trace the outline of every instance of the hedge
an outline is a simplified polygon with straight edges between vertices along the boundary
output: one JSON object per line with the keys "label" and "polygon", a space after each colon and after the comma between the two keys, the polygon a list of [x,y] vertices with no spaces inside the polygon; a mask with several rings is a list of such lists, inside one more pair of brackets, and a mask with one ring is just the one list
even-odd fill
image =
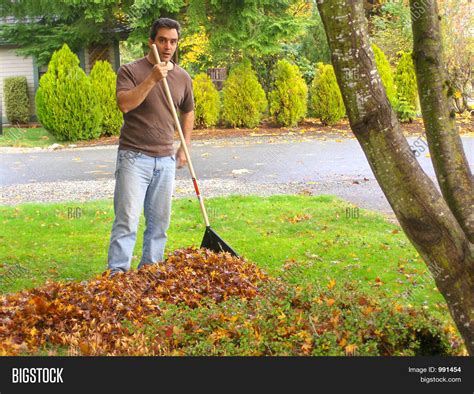
{"label": "hedge", "polygon": [[59,140],[72,141],[98,138],[101,134],[102,114],[99,97],[94,90],[91,82],[79,65],[79,60],[65,43],[62,48],[54,53],[48,66],[48,70],[40,80],[36,98],[37,115],[43,126]]}
{"label": "hedge", "polygon": [[400,52],[400,59],[397,68],[395,78],[395,82],[397,89],[397,99],[400,103],[400,107],[398,110],[398,116],[401,121],[410,121],[415,117],[417,112],[419,112],[419,106],[417,82],[415,70],[411,52]]}
{"label": "hedge", "polygon": [[228,79],[225,81],[223,89],[223,118],[225,122],[234,127],[242,126],[252,128],[257,126],[260,122],[264,113],[267,108],[267,101],[264,90],[259,82],[256,74],[252,68],[249,62],[244,62],[231,69]]}
{"label": "hedge", "polygon": [[200,73],[193,79],[193,90],[195,102],[195,125],[199,127],[211,127],[216,125],[219,121],[220,109],[220,95],[210,77],[206,74]]}
{"label": "hedge", "polygon": [[318,63],[316,67],[316,74],[311,87],[311,104],[314,115],[319,118],[324,125],[328,125],[336,123],[345,116],[345,108],[340,90],[336,78],[334,71],[333,66],[328,64]]}
{"label": "hedge", "polygon": [[372,43],[372,48],[374,53],[376,64],[377,69],[381,78],[382,83],[384,87],[388,98],[393,108],[397,109],[397,95],[392,68],[386,56],[382,50],[376,45]]}
{"label": "hedge", "polygon": [[285,60],[280,60],[275,66],[273,73],[273,88],[269,95],[270,109],[270,113],[280,125],[287,126],[295,126],[305,117],[307,110],[307,102],[308,88],[304,80],[298,67]]}
{"label": "hedge", "polygon": [[120,134],[120,129],[123,123],[123,117],[122,113],[119,109],[116,100],[116,74],[113,70],[111,64],[107,61],[96,61],[90,73],[90,78],[94,92],[99,100],[99,105],[103,113],[103,117],[101,127],[101,134],[107,136]]}
{"label": "hedge", "polygon": [[4,86],[3,90],[6,109],[6,117],[11,124],[22,123],[28,123],[30,112],[30,102],[28,92],[27,79],[23,76],[18,76],[16,77],[8,77],[4,79]]}

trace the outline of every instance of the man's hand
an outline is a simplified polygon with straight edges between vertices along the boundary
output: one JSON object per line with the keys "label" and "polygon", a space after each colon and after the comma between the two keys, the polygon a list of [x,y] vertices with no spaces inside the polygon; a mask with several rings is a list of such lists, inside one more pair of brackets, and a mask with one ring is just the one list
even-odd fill
{"label": "man's hand", "polygon": [[167,76],[169,65],[165,62],[153,65],[152,71],[144,81],[134,88],[126,91],[121,91],[117,93],[117,103],[120,110],[125,114],[139,106],[145,99],[149,93],[156,85],[160,81]]}
{"label": "man's hand", "polygon": [[[176,154],[177,168],[180,169],[184,167],[187,163],[187,161],[184,150],[182,146],[180,146]],[[188,152],[189,150],[189,145],[188,147]]]}
{"label": "man's hand", "polygon": [[167,77],[168,71],[168,67],[167,62],[160,62],[162,63],[155,64],[151,72],[151,78],[157,83]]}

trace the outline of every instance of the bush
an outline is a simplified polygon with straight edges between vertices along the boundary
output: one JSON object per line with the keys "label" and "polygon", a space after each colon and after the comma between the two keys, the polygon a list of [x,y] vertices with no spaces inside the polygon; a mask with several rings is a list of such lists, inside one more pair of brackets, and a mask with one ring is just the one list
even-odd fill
{"label": "bush", "polygon": [[402,122],[412,122],[413,120],[416,116],[416,112],[415,107],[404,98],[400,98],[397,104],[397,109],[396,107],[398,119]]}
{"label": "bush", "polygon": [[234,127],[239,126],[254,128],[259,124],[267,107],[267,102],[264,91],[257,78],[256,74],[253,70],[249,62],[245,62],[236,66],[232,69],[228,78],[224,83],[223,94],[223,119],[230,125]]}
{"label": "bush", "polygon": [[203,298],[199,308],[180,305],[160,304],[161,316],[149,318],[151,325],[138,328],[130,324],[136,335],[145,334],[148,344],[158,344],[159,355],[214,356],[412,356],[459,355],[463,353],[462,341],[449,325],[431,316],[421,308],[409,307],[390,302],[386,293],[377,290],[372,296],[357,290],[358,283],[347,282],[329,289],[326,283],[298,286],[270,283],[260,287],[258,296],[247,300],[240,297],[231,297],[218,303]]}
{"label": "bush", "polygon": [[37,115],[43,126],[59,140],[71,141],[92,139],[100,137],[101,131],[102,113],[99,100],[93,89],[91,82],[79,65],[79,60],[65,43],[62,48],[54,53],[48,67],[46,74],[41,78],[36,96]]}
{"label": "bush", "polygon": [[307,111],[307,99],[308,89],[304,80],[298,67],[285,60],[279,60],[273,71],[273,88],[269,95],[270,109],[270,113],[278,123],[284,126],[296,126],[299,121],[303,119]]}
{"label": "bush", "polygon": [[321,122],[325,125],[334,124],[345,116],[345,108],[341,94],[332,65],[327,65],[319,62],[316,67],[316,74],[311,87],[311,103],[313,112],[316,117],[320,118]]}
{"label": "bush", "polygon": [[220,108],[220,96],[211,79],[207,74],[201,73],[196,76],[193,81],[193,88],[195,103],[195,107],[194,111],[195,115],[195,125],[202,127],[211,127],[216,125],[219,120]]}
{"label": "bush", "polygon": [[[419,111],[417,81],[411,52],[400,52],[400,59],[396,70],[395,81],[397,92],[397,102],[406,102],[403,108],[400,107],[397,111],[400,120],[404,119],[407,120],[412,120]],[[411,117],[406,118],[407,108],[411,108],[413,113]]]}
{"label": "bush", "polygon": [[10,123],[28,123],[30,111],[30,103],[28,93],[27,79],[23,75],[18,77],[9,77],[4,79],[4,87],[3,91],[6,109],[6,116]]}
{"label": "bush", "polygon": [[116,100],[116,73],[114,72],[110,63],[106,61],[97,61],[91,71],[90,75],[90,79],[93,87],[94,93],[97,97],[99,101],[99,105],[102,111],[103,115],[101,130],[102,135],[118,135],[123,122],[123,118],[122,113],[119,109]]}
{"label": "bush", "polygon": [[392,107],[395,109],[397,108],[397,96],[392,68],[383,51],[376,45],[372,43],[372,48],[374,53],[377,69],[381,78],[382,83],[384,87],[388,98]]}

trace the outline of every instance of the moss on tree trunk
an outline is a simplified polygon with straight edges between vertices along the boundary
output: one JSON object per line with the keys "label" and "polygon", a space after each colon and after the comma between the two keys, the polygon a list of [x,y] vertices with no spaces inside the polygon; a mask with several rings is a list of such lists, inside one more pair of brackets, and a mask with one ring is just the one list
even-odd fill
{"label": "moss on tree trunk", "polygon": [[412,23],[414,39],[414,58],[421,106],[428,143],[435,172],[443,195],[448,205],[471,242],[474,242],[474,184],[472,175],[464,152],[455,121],[455,112],[449,109],[448,99],[452,94],[443,63],[443,56],[441,46],[442,40],[436,0],[411,0],[410,5],[412,12]]}

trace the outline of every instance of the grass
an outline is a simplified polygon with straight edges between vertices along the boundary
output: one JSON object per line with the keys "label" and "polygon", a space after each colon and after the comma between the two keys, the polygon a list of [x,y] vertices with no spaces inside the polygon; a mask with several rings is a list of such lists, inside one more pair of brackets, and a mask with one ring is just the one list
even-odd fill
{"label": "grass", "polygon": [[3,129],[3,135],[0,135],[0,146],[23,147],[46,147],[58,142],[51,134],[42,127],[34,128],[23,128],[11,127]]}
{"label": "grass", "polygon": [[[283,264],[291,263],[299,267],[301,273],[291,280],[297,282],[357,280],[361,290],[369,292],[377,288],[386,289],[400,304],[424,306],[440,318],[447,319],[446,305],[424,263],[399,227],[386,221],[383,216],[366,210],[359,210],[359,217],[351,218],[346,217],[346,209],[354,206],[331,196],[293,196],[251,197],[232,196],[206,200],[212,227],[239,253],[272,275],[280,275]],[[107,250],[114,216],[112,201],[96,201],[87,203],[27,204],[12,207],[0,206],[0,219],[3,231],[0,237],[0,255],[1,293],[13,292],[41,285],[47,280],[61,281],[86,280],[107,270]],[[180,199],[173,202],[172,223],[168,233],[167,252],[192,245],[199,246],[204,230],[198,203],[193,199]],[[138,265],[143,240],[144,220],[142,216],[131,268]]]}

